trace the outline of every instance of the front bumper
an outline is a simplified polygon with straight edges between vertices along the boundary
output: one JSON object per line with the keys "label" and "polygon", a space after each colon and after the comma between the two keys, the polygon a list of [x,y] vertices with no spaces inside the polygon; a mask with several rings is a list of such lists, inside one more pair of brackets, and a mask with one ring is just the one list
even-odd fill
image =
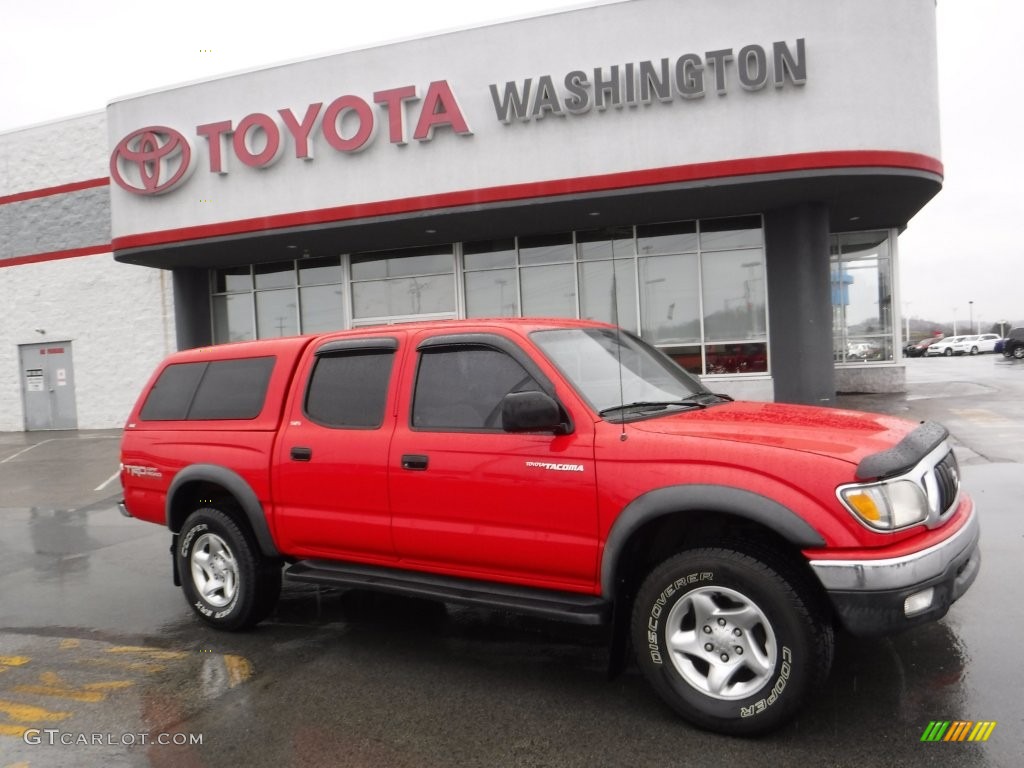
{"label": "front bumper", "polygon": [[979,548],[980,527],[976,510],[972,508],[967,522],[949,538],[927,549],[902,557],[879,560],[811,560],[810,566],[825,588],[843,626],[853,634],[861,636],[888,634],[943,617],[951,605],[968,590],[979,572],[981,556]]}

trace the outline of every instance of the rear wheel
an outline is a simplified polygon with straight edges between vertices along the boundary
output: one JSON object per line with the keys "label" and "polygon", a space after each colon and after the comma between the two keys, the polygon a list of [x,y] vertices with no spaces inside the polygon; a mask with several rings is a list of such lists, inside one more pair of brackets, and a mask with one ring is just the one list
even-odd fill
{"label": "rear wheel", "polygon": [[975,346],[971,348],[970,353],[973,356],[978,354],[979,353],[979,349]]}
{"label": "rear wheel", "polygon": [[1012,356],[1016,359],[1024,359],[1024,345],[1016,345],[1012,350]]}
{"label": "rear wheel", "polygon": [[639,591],[633,608],[632,633],[640,668],[661,697],[682,717],[703,728],[733,735],[755,735],[775,729],[794,716],[812,690],[824,681],[830,669],[834,642],[832,625],[827,615],[801,577],[780,564],[773,565],[732,549],[707,548],[682,552],[652,570]]}
{"label": "rear wheel", "polygon": [[952,349],[947,347],[943,352],[944,356],[951,356],[954,354],[953,353]]}
{"label": "rear wheel", "polygon": [[191,607],[200,618],[218,629],[233,630],[243,629],[258,623],[273,610],[280,593],[281,573],[279,565],[263,559],[251,536],[222,511],[212,508],[202,508],[190,514],[181,530],[175,551],[184,594]]}

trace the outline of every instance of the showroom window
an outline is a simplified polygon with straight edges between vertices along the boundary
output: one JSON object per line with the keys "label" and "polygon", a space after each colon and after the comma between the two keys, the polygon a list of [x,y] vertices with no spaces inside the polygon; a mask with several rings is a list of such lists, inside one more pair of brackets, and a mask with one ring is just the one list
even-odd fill
{"label": "showroom window", "polygon": [[834,356],[837,364],[885,363],[894,361],[893,311],[892,244],[894,234],[887,230],[834,235],[831,239],[830,253],[833,317]]}
{"label": "showroom window", "polygon": [[455,317],[456,308],[453,249],[450,244],[438,247],[417,248],[351,255],[351,268],[353,323],[359,325],[426,317]]}
{"label": "showroom window", "polygon": [[211,272],[213,332],[214,343],[221,343],[326,331],[344,327],[344,272],[340,257],[327,257],[221,269]]}
{"label": "showroom window", "polygon": [[618,324],[655,344],[691,372],[702,375],[768,373],[765,263],[762,218],[753,216],[614,227],[478,241],[214,270],[211,281],[215,343],[427,318],[540,316],[593,319]]}

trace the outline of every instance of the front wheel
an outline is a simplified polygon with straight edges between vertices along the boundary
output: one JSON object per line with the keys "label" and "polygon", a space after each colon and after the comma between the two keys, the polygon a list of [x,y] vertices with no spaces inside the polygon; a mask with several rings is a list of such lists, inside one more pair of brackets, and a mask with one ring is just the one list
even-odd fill
{"label": "front wheel", "polygon": [[633,609],[632,634],[641,670],[659,694],[680,716],[703,728],[731,735],[754,735],[772,731],[794,716],[812,690],[824,682],[830,669],[834,643],[833,627],[822,607],[800,577],[736,550],[712,548],[686,551],[668,559],[650,573],[639,590]]}
{"label": "front wheel", "polygon": [[212,508],[201,508],[187,518],[178,538],[175,554],[185,597],[198,616],[218,629],[233,630],[248,628],[266,617],[277,602],[281,585],[281,571],[277,564],[264,561],[254,541],[225,512]]}
{"label": "front wheel", "polygon": [[951,348],[947,348],[943,351],[944,356],[948,357],[953,355],[953,352]]}
{"label": "front wheel", "polygon": [[1024,359],[1024,345],[1017,345],[1012,350],[1012,356],[1016,359]]}

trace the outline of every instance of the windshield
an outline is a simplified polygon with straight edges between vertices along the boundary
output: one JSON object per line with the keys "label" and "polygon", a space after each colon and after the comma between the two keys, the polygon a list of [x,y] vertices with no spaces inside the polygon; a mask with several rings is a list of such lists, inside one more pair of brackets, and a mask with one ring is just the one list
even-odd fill
{"label": "windshield", "polygon": [[530,336],[597,413],[632,403],[674,403],[709,393],[704,387],[670,359],[628,332],[602,328],[584,328],[537,331]]}

